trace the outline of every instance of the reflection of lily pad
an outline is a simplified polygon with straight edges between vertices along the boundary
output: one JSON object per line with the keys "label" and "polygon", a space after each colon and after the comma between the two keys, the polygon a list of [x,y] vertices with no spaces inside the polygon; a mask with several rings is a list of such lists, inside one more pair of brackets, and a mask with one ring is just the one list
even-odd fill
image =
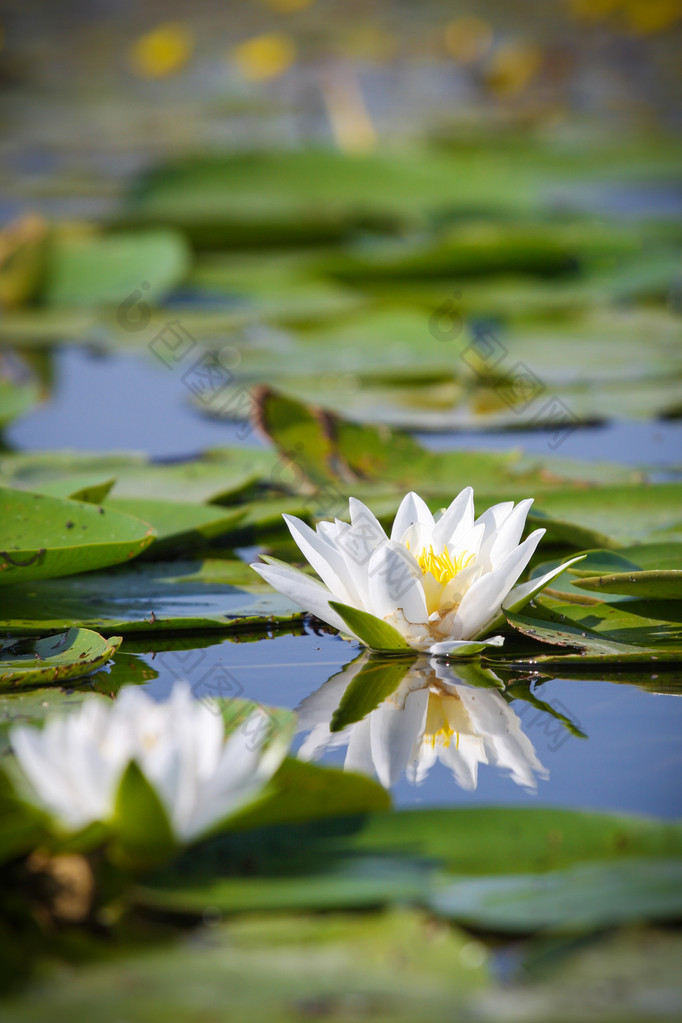
{"label": "reflection of lily pad", "polygon": [[445,887],[431,898],[431,905],[438,912],[467,925],[497,932],[525,933],[539,931],[582,932],[640,920],[676,920],[682,918],[682,860],[651,858],[618,863],[578,865],[569,869],[541,875],[525,874],[458,880]]}
{"label": "reflection of lily pad", "polygon": [[35,640],[24,638],[4,640],[0,644],[0,683],[5,685],[58,683],[75,680],[88,675],[104,665],[114,655],[122,640],[115,636],[105,640],[98,634],[86,629],[71,628],[66,632],[42,639]]}
{"label": "reflection of lily pad", "polygon": [[0,487],[0,510],[2,518],[0,529],[0,584],[17,584],[32,580],[66,576],[101,568],[128,560],[139,553],[152,542],[155,533],[149,526],[130,516],[87,503],[61,499]]}
{"label": "reflection of lily pad", "polygon": [[249,566],[240,561],[215,560],[202,562],[143,562],[101,573],[92,573],[57,581],[47,580],[0,590],[0,629],[24,634],[32,632],[62,629],[71,624],[94,629],[104,634],[192,629],[232,629],[259,622],[291,621],[303,617],[298,607],[260,582]]}

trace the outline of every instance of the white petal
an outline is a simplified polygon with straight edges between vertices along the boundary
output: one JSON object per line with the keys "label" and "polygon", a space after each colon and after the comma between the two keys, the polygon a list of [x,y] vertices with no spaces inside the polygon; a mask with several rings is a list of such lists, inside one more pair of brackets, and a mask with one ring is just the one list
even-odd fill
{"label": "white petal", "polygon": [[372,540],[377,545],[388,538],[383,528],[374,514],[364,503],[352,496],[349,500],[349,507],[351,522],[354,527],[362,529],[368,539]]}
{"label": "white petal", "polygon": [[401,542],[404,534],[410,525],[416,522],[421,522],[431,530],[434,526],[433,516],[422,498],[414,492],[410,492],[402,500],[395,517],[391,533],[390,540]]}
{"label": "white petal", "polygon": [[416,556],[424,549],[428,550],[430,546],[435,546],[432,529],[427,525],[419,521],[408,526],[399,542],[410,550],[410,552]]}
{"label": "white petal", "polygon": [[499,530],[505,520],[514,508],[514,501],[507,501],[491,506],[479,516],[475,523],[484,525],[486,532],[486,538]]}
{"label": "white petal", "polygon": [[383,619],[400,609],[409,623],[416,624],[424,624],[429,620],[422,581],[422,573],[415,559],[402,544],[388,541],[371,556],[368,573],[370,599],[373,614]]}
{"label": "white petal", "polygon": [[328,605],[333,596],[322,584],[294,568],[281,563],[269,564],[254,563],[251,567],[276,589],[288,597],[302,608],[338,630],[347,633],[351,632],[338,614]]}
{"label": "white petal", "polygon": [[429,688],[421,688],[408,695],[404,707],[395,706],[391,701],[385,701],[369,715],[371,722],[370,730],[372,755],[378,779],[385,788],[390,788],[397,783],[406,768],[415,742],[423,733],[428,702]]}
{"label": "white petal", "polygon": [[484,742],[480,736],[472,735],[461,735],[458,744],[451,743],[449,747],[442,752],[441,759],[451,770],[458,785],[466,791],[474,791],[477,787],[479,763],[487,763],[487,757]]}
{"label": "white petal", "polygon": [[342,554],[329,542],[296,517],[284,514],[284,518],[294,540],[307,560],[337,600],[352,605],[358,604],[358,595]]}
{"label": "white petal", "polygon": [[371,726],[371,715],[368,716],[354,724],[343,733],[348,732],[348,747],[343,770],[361,773],[371,777],[376,773],[372,755],[370,730]]}
{"label": "white petal", "polygon": [[587,555],[579,555],[549,571],[541,577],[530,580],[513,588],[503,602],[504,609],[514,613],[521,609],[538,593],[542,590],[556,577],[573,564],[583,559]]}
{"label": "white petal", "polygon": [[541,529],[534,532],[518,547],[507,555],[498,568],[484,575],[475,582],[465,594],[455,616],[453,626],[454,638],[477,638],[498,618],[502,602],[517,579],[528,563],[545,531]]}
{"label": "white petal", "polygon": [[455,545],[459,546],[458,536],[471,528],[474,521],[474,495],[472,487],[465,487],[437,520],[433,532],[434,548],[440,550],[445,546]]}
{"label": "white petal", "polygon": [[468,712],[477,732],[483,738],[489,762],[508,771],[515,783],[530,789],[537,789],[536,775],[547,778],[548,773],[539,760],[530,739],[524,733],[519,718],[513,709],[498,692],[461,687],[459,695]]}
{"label": "white petal", "polygon": [[508,553],[519,544],[529,510],[533,503],[533,499],[528,499],[519,503],[510,513],[498,529],[491,545],[489,558],[493,570],[504,558]]}
{"label": "white petal", "polygon": [[365,654],[344,667],[337,673],[330,678],[317,690],[302,700],[295,710],[298,721],[298,731],[308,731],[320,723],[329,724],[332,716],[339,704],[344,692],[350,683],[356,676],[368,659]]}

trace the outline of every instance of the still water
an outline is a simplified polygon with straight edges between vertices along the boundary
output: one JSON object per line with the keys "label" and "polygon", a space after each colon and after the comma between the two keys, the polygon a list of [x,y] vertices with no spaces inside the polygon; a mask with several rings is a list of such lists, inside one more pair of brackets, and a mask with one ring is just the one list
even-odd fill
{"label": "still water", "polygon": [[[682,814],[682,701],[675,695],[651,690],[682,689],[681,674],[631,675],[611,683],[595,675],[579,680],[551,679],[532,685],[536,697],[572,726],[572,731],[548,711],[520,699],[506,699],[495,689],[472,688],[441,665],[425,666],[402,682],[401,689],[362,720],[332,737],[327,724],[352,673],[334,679],[361,651],[350,642],[304,627],[299,635],[277,635],[250,643],[204,636],[193,650],[157,652],[146,638],[124,643],[124,650],[142,658],[157,676],[146,684],[161,698],[179,676],[188,679],[198,698],[218,693],[302,710],[296,747],[326,762],[359,766],[389,779],[397,805],[549,804],[647,813],[671,817]],[[56,354],[54,387],[50,401],[11,426],[6,441],[17,449],[139,450],[158,458],[188,456],[203,448],[234,443],[258,444],[256,434],[241,438],[235,426],[206,419],[192,411],[178,377],[161,366],[130,356],[103,357],[68,349]],[[566,442],[561,455],[615,460],[652,467],[657,478],[679,477],[682,423],[622,423],[576,431]],[[452,444],[500,449],[518,446],[542,454],[546,441],[540,433],[433,436],[425,441],[439,447]]]}

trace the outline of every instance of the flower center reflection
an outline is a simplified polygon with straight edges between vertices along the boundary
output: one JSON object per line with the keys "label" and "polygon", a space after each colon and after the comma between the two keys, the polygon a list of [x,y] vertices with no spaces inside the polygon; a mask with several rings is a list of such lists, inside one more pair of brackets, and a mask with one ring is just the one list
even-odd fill
{"label": "flower center reflection", "polygon": [[457,696],[449,696],[443,693],[432,690],[429,695],[423,742],[435,750],[437,745],[443,748],[448,748],[454,735],[455,739],[455,749],[459,750],[460,730],[452,721],[453,715],[448,715],[448,703],[458,704],[461,711],[461,703]]}

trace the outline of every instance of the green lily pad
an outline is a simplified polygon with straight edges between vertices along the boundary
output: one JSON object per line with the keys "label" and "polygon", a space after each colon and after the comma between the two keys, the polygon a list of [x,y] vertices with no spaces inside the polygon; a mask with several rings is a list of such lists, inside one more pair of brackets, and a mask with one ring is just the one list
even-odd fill
{"label": "green lily pad", "polygon": [[183,550],[233,531],[240,523],[243,514],[238,508],[230,510],[216,506],[192,504],[167,500],[124,498],[112,498],[106,502],[106,507],[131,515],[149,524],[156,534],[154,542],[147,552],[147,556],[163,558],[169,551]]}
{"label": "green lily pad", "polygon": [[658,540],[682,540],[682,483],[649,483],[629,487],[610,485],[581,488],[560,489],[542,494],[529,514],[528,523],[547,528],[547,538],[581,547],[618,547],[644,540],[652,543]]}
{"label": "green lily pad", "polygon": [[[560,596],[583,603],[593,603],[597,600],[580,587],[581,580],[596,577],[668,569],[679,570],[682,566],[682,544],[673,542],[640,544],[614,549],[599,549],[586,551],[582,560],[554,578],[550,585],[549,594],[555,597]],[[560,564],[560,559],[534,564],[530,578],[540,577]],[[622,600],[623,596],[600,589],[599,599],[609,602]]]}
{"label": "green lily pad", "polygon": [[618,482],[639,482],[642,476],[622,467],[609,468],[601,465],[527,457],[517,450],[507,453],[471,451],[430,452],[410,435],[402,431],[351,422],[316,406],[311,406],[264,387],[255,395],[259,425],[280,451],[280,465],[271,478],[295,486],[299,492],[316,487],[326,493],[328,505],[335,497],[337,506],[347,492],[371,500],[371,493],[379,488],[384,495],[392,486],[399,494],[412,486],[431,499],[436,508],[449,502],[457,491],[468,484],[476,488],[479,502],[493,503],[482,495],[494,494],[496,499],[528,496],[529,492],[539,494],[555,490],[576,500],[575,481],[594,482],[615,471]]}
{"label": "green lily pad", "polygon": [[44,482],[38,489],[42,494],[87,502],[93,504],[101,504],[112,488],[115,482],[115,477],[103,479],[101,475],[87,473],[66,474],[63,478],[58,478]]}
{"label": "green lily pad", "polygon": [[124,566],[101,573],[94,572],[57,581],[46,580],[0,589],[0,630],[20,634],[62,630],[70,625],[93,629],[105,635],[127,635],[133,632],[161,633],[170,630],[207,629],[238,629],[257,624],[271,624],[301,620],[303,613],[297,606],[262,583],[244,561],[215,559],[210,561],[145,562]]}
{"label": "green lily pad", "polygon": [[350,281],[398,280],[432,278],[458,279],[504,273],[508,271],[551,277],[575,271],[577,265],[605,256],[622,255],[636,252],[640,244],[637,232],[616,224],[584,224],[547,222],[499,223],[468,221],[457,225],[431,239],[381,242],[372,247],[366,244],[329,258],[326,268],[331,275]]}
{"label": "green lily pad", "polygon": [[[58,234],[52,240],[41,297],[49,306],[86,306],[130,304],[158,299],[182,281],[189,269],[189,250],[182,234],[168,229],[147,232],[100,235],[90,233],[68,235]],[[136,329],[140,321],[133,321]]]}
{"label": "green lily pad", "polygon": [[0,585],[21,584],[30,580],[45,579],[95,570],[133,558],[152,542],[155,534],[149,526],[130,516],[86,503],[61,499],[0,487],[0,511],[3,517],[0,532]]}
{"label": "green lily pad", "polygon": [[46,820],[44,815],[36,808],[29,805],[18,797],[13,782],[4,769],[0,769],[0,863],[4,863],[22,854],[26,854],[41,844],[46,836]]}
{"label": "green lily pad", "polygon": [[525,874],[458,880],[448,885],[431,897],[430,904],[435,911],[466,925],[499,933],[566,932],[580,932],[647,920],[673,921],[682,918],[682,859],[642,858],[619,863],[578,865],[566,870],[539,875]]}
{"label": "green lily pad", "polygon": [[682,603],[678,602],[679,608],[675,612],[675,603],[650,601],[609,604],[604,603],[585,605],[559,602],[547,597],[541,602],[537,602],[534,610],[519,614],[506,613],[509,623],[521,633],[540,642],[570,649],[561,655],[543,651],[514,661],[519,664],[545,665],[576,661],[584,665],[618,661],[633,663],[637,662],[678,661],[682,656]]}
{"label": "green lily pad", "polygon": [[630,595],[641,598],[682,599],[682,570],[652,570],[650,571],[630,571],[598,576],[584,577],[576,581],[576,587],[601,594],[603,592]]}
{"label": "green lily pad", "polygon": [[235,494],[261,480],[268,479],[277,458],[270,450],[234,447],[209,450],[200,458],[170,463],[152,463],[141,454],[129,453],[95,455],[75,452],[32,452],[28,454],[10,454],[0,456],[0,481],[2,485],[42,492],[45,486],[69,486],[76,475],[75,487],[82,486],[95,472],[100,480],[105,476],[115,478],[112,496],[116,498],[161,499],[187,503],[219,502],[231,500]]}
{"label": "green lily pad", "polygon": [[76,680],[92,673],[105,664],[114,654],[123,640],[117,636],[105,640],[97,633],[84,629],[73,628],[47,638],[33,640],[25,638],[0,640],[0,685],[19,685],[57,683]]}
{"label": "green lily pad", "polygon": [[[348,155],[324,149],[287,151],[191,157],[149,171],[137,184],[121,217],[122,223],[140,225],[169,223],[183,230],[197,248],[210,249],[279,246],[286,244],[317,244],[338,241],[360,228],[395,230],[430,211],[487,202],[495,209],[512,204],[530,205],[533,192],[527,182],[521,200],[518,180],[511,186],[507,165],[503,174],[493,160],[477,155],[473,162],[485,161],[485,175],[468,176],[457,173],[461,163],[449,154],[427,153]],[[527,168],[515,168],[527,179]],[[489,174],[495,176],[495,187],[490,187]]]}
{"label": "green lily pad", "polygon": [[36,405],[41,397],[41,388],[39,383],[33,379],[23,383],[15,382],[0,376],[0,429],[1,429]]}

